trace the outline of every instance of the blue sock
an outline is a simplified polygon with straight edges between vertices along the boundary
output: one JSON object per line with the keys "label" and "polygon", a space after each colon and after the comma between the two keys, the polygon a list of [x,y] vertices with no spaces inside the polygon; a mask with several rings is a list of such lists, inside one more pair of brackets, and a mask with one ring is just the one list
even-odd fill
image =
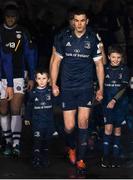
{"label": "blue sock", "polygon": [[103,152],[104,156],[108,156],[110,154],[110,150],[111,138],[113,136],[104,134],[103,141]]}
{"label": "blue sock", "polygon": [[72,149],[75,149],[75,130],[71,131],[73,132],[67,133],[65,130],[65,137],[66,145]]}
{"label": "blue sock", "polygon": [[87,147],[88,133],[88,129],[80,129],[79,127],[78,134],[78,160],[84,160],[85,155],[86,153]]}
{"label": "blue sock", "polygon": [[114,139],[113,143],[114,141],[113,146],[113,156],[117,158],[119,157],[120,153],[120,137],[122,136],[115,136],[114,134]]}

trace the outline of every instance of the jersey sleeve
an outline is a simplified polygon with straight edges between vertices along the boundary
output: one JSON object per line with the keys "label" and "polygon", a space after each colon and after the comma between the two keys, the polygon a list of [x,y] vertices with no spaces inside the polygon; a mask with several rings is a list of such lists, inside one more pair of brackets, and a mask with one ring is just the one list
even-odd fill
{"label": "jersey sleeve", "polygon": [[3,69],[5,73],[7,80],[7,86],[9,87],[13,87],[13,68],[12,61],[12,57],[11,53],[4,52],[3,48],[2,47],[0,43],[0,65],[1,65],[0,69],[1,67],[0,71]]}
{"label": "jersey sleeve", "polygon": [[64,58],[64,54],[63,41],[63,32],[61,32],[55,36],[54,41],[54,46],[56,50],[56,54],[60,56],[62,60],[63,56]]}
{"label": "jersey sleeve", "polygon": [[99,44],[100,46],[100,40],[96,37],[98,36],[94,35],[92,43],[92,57],[94,61],[99,61],[97,60],[101,59],[102,55],[100,48]]}
{"label": "jersey sleeve", "polygon": [[24,55],[27,65],[28,65],[29,77],[31,80],[35,80],[34,79],[35,70],[37,62],[36,55],[36,49],[33,45],[33,43],[28,32],[24,32],[24,41],[23,45],[24,49]]}

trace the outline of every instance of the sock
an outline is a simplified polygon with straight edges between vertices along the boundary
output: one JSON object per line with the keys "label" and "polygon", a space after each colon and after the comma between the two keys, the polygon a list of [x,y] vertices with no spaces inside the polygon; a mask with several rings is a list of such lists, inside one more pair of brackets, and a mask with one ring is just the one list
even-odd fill
{"label": "sock", "polygon": [[73,131],[69,133],[65,131],[65,138],[64,136],[66,143],[66,145],[72,149],[75,149],[75,130],[73,130]]}
{"label": "sock", "polygon": [[42,152],[41,150],[42,157],[43,165],[46,165],[47,166],[49,162],[49,148],[48,150],[49,146],[48,140],[44,139],[43,138],[42,148]]}
{"label": "sock", "polygon": [[39,156],[38,155],[40,156],[41,154],[42,140],[41,133],[38,131],[34,131],[33,134],[33,156],[37,156],[35,155]]}
{"label": "sock", "polygon": [[12,135],[13,143],[13,147],[15,147],[15,146],[20,144],[21,133],[22,127],[22,122],[21,115],[13,115],[11,121],[11,127]]}
{"label": "sock", "polygon": [[120,153],[120,137],[122,136],[115,136],[114,134],[114,138],[113,151],[113,156],[117,158],[119,157]]}
{"label": "sock", "polygon": [[10,119],[8,115],[4,116],[1,115],[1,126],[3,135],[6,141],[6,144],[11,143],[12,139],[11,141],[11,128]]}
{"label": "sock", "polygon": [[110,152],[110,151],[111,137],[113,136],[104,134],[103,141],[103,152],[104,156],[109,156]]}
{"label": "sock", "polygon": [[88,128],[86,129],[80,129],[79,127],[78,134],[78,160],[84,160],[85,155],[86,153],[87,147],[88,133]]}

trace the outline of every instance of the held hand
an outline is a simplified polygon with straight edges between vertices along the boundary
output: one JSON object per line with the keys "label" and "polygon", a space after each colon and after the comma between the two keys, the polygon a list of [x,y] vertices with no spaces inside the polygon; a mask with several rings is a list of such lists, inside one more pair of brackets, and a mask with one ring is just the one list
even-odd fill
{"label": "held hand", "polygon": [[6,97],[9,102],[13,97],[14,93],[14,91],[12,87],[7,87],[6,90]]}
{"label": "held hand", "polygon": [[59,95],[60,91],[59,92],[59,87],[57,85],[53,85],[55,86],[52,86],[52,92],[55,97]]}
{"label": "held hand", "polygon": [[29,80],[27,84],[27,90],[30,91],[33,89],[34,85],[34,81],[33,80]]}
{"label": "held hand", "polygon": [[103,98],[103,91],[102,90],[98,90],[96,93],[96,99],[97,101],[101,101]]}
{"label": "held hand", "polygon": [[117,102],[113,99],[108,103],[107,108],[109,109],[113,109],[116,103]]}

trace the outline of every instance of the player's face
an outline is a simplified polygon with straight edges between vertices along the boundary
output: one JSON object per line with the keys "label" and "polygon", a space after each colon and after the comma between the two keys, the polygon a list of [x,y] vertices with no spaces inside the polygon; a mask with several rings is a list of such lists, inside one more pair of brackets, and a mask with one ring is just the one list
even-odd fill
{"label": "player's face", "polygon": [[112,66],[116,66],[120,65],[120,64],[122,60],[122,55],[118,53],[111,53],[108,57],[110,60]]}
{"label": "player's face", "polygon": [[5,16],[5,23],[8,27],[12,27],[16,24],[16,20],[17,20],[16,16]]}
{"label": "player's face", "polygon": [[88,20],[85,14],[80,14],[82,15],[74,15],[73,26],[74,24],[75,32],[80,33],[81,33],[85,32],[87,24],[88,24]]}
{"label": "player's face", "polygon": [[37,73],[36,77],[36,81],[39,87],[43,88],[46,87],[49,81],[48,75],[46,73],[42,74],[41,73]]}

